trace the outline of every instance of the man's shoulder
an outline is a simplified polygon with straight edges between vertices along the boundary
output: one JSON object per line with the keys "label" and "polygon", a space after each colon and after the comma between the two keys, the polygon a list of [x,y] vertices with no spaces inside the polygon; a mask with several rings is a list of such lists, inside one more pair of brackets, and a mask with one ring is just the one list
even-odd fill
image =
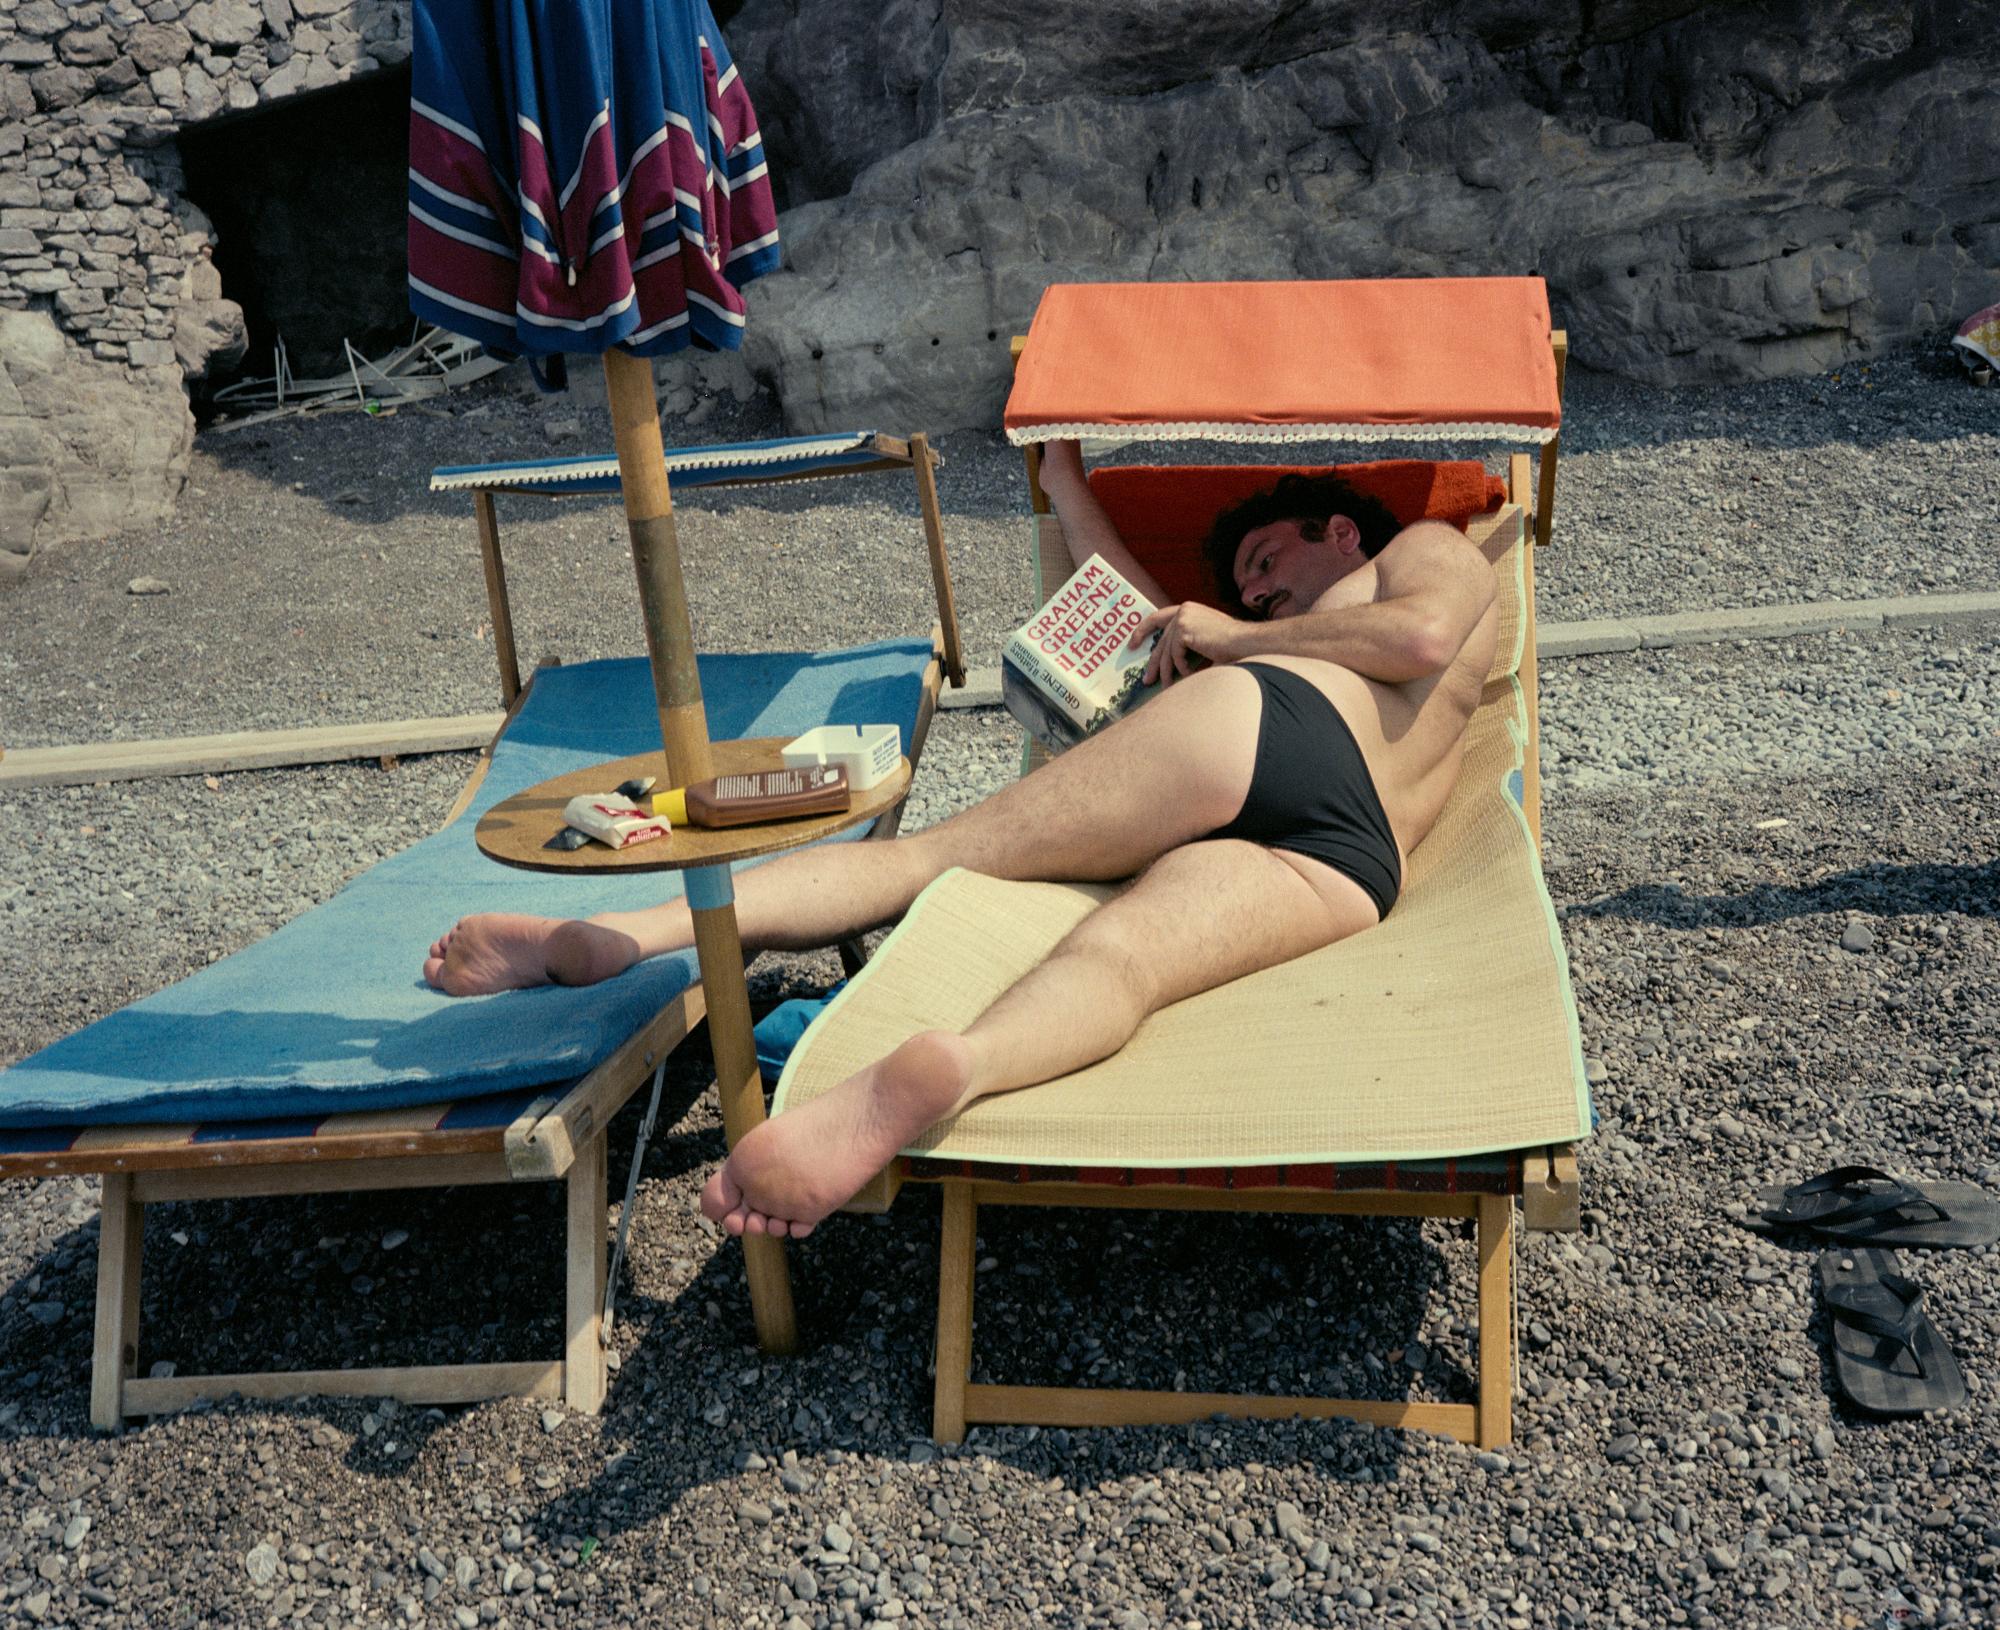
{"label": "man's shoulder", "polygon": [[1421,520],[1402,529],[1374,558],[1373,563],[1383,575],[1386,592],[1393,592],[1396,578],[1408,573],[1432,574],[1440,571],[1470,573],[1487,568],[1485,556],[1464,530],[1442,520]]}
{"label": "man's shoulder", "polygon": [[1376,558],[1381,560],[1393,551],[1409,552],[1413,550],[1462,546],[1476,549],[1466,532],[1448,521],[1425,518],[1406,525],[1393,537]]}

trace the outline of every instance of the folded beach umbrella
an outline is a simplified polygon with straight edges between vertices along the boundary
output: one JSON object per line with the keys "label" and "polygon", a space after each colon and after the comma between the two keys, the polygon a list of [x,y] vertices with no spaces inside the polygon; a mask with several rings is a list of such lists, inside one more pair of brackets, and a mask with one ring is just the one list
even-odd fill
{"label": "folded beach umbrella", "polygon": [[[774,206],[753,111],[705,0],[416,0],[413,16],[409,255],[411,304],[418,315],[505,354],[601,353],[663,739],[668,786],[698,783],[714,773],[649,361],[692,344],[734,350],[744,330],[743,284],[779,263]],[[764,1115],[728,864],[685,869],[727,1135],[731,1146]],[[753,1309],[765,1347],[789,1351],[796,1334],[780,1241],[769,1236],[744,1240]]]}
{"label": "folded beach umbrella", "polygon": [[615,343],[642,357],[670,354],[692,343],[734,350],[743,332],[742,285],[779,264],[775,210],[753,109],[705,0],[417,0],[415,7],[409,179],[409,285],[415,314],[504,354],[597,353]]}

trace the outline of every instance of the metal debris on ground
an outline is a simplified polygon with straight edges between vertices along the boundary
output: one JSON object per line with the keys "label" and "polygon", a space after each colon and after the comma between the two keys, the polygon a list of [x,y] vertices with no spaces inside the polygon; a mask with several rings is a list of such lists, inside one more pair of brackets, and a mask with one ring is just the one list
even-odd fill
{"label": "metal debris on ground", "polygon": [[419,331],[411,344],[375,362],[363,357],[349,341],[343,341],[349,365],[345,376],[300,380],[292,375],[282,337],[273,348],[274,375],[240,380],[215,393],[212,400],[218,408],[231,412],[246,410],[245,416],[211,425],[211,431],[235,430],[279,417],[333,411],[393,412],[398,405],[436,396],[499,371],[509,364],[486,353],[480,344],[434,326]]}

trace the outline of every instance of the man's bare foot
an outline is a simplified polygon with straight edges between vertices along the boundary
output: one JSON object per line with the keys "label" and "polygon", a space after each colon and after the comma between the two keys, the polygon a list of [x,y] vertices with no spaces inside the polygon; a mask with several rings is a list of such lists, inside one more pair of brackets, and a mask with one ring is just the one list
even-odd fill
{"label": "man's bare foot", "polygon": [[422,969],[429,984],[454,996],[482,994],[546,984],[585,985],[615,976],[640,959],[640,946],[628,935],[592,922],[489,912],[467,917],[434,943]]}
{"label": "man's bare foot", "polygon": [[971,1085],[973,1054],[962,1036],[944,1030],[916,1035],[880,1061],[844,1081],[823,1096],[751,1129],[703,1189],[701,1199],[703,1212],[733,1233],[802,1237],[861,1188],[915,1135],[954,1109]]}

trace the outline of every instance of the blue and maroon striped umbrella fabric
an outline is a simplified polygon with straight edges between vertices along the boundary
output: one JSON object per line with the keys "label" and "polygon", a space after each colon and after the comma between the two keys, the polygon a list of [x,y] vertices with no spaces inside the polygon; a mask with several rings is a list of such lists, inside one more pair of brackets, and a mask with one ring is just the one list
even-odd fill
{"label": "blue and maroon striped umbrella fabric", "polygon": [[416,0],[414,20],[409,187],[409,283],[416,315],[504,354],[600,353],[615,345],[641,357],[671,354],[693,343],[734,350],[745,325],[741,286],[779,264],[776,214],[753,108],[705,0]]}

